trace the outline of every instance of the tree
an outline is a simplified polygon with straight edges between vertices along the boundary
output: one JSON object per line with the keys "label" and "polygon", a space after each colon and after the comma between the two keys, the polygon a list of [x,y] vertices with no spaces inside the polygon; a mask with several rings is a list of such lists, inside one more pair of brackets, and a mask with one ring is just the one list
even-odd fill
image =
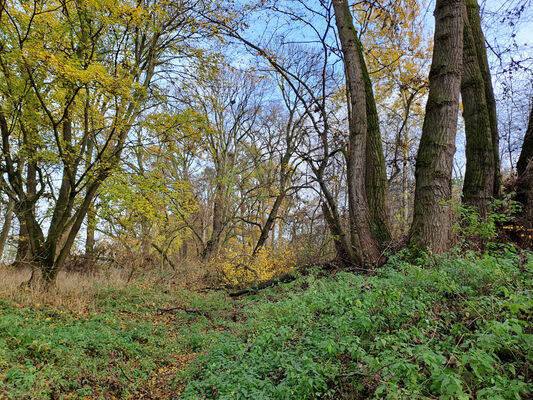
{"label": "tree", "polygon": [[[50,287],[69,254],[77,234],[94,198],[102,183],[118,166],[131,128],[158,91],[153,80],[163,66],[172,62],[177,54],[184,54],[189,48],[187,40],[202,30],[193,24],[194,2],[166,3],[143,1],[133,4],[127,1],[89,3],[81,1],[34,1],[21,3],[6,2],[0,17],[1,40],[0,45],[0,124],[2,139],[1,179],[10,198],[14,199],[17,218],[25,223],[28,234],[32,265],[41,272],[45,288]],[[30,177],[30,168],[36,168],[36,190],[25,189],[25,169]],[[49,201],[49,218],[42,220],[36,214],[41,211],[35,206],[46,197]],[[90,140],[95,147],[91,161],[87,159]]]}
{"label": "tree", "polygon": [[533,107],[531,107],[529,119],[523,142],[522,148],[519,159],[517,163],[517,173],[518,177],[517,194],[517,199],[522,204],[523,210],[522,214],[526,221],[533,222]]}
{"label": "tree", "polygon": [[336,23],[344,57],[346,80],[349,102],[348,114],[349,124],[349,140],[347,152],[347,177],[350,219],[350,231],[351,245],[356,253],[355,262],[367,265],[374,265],[378,263],[380,258],[379,244],[372,231],[370,224],[370,212],[367,200],[365,180],[366,172],[367,120],[367,111],[365,83],[361,58],[362,53],[347,0],[334,0],[333,5],[335,12]]}
{"label": "tree", "polygon": [[[463,105],[463,115],[465,122],[466,146],[466,166],[463,190],[463,201],[467,204],[474,205],[482,218],[486,217],[488,204],[496,191],[495,186],[495,178],[500,175],[496,170],[499,166],[498,142],[493,143],[493,138],[491,122],[491,115],[487,95],[491,96],[492,88],[490,81],[490,73],[483,73],[483,66],[487,63],[484,45],[478,46],[477,41],[484,40],[479,23],[479,15],[474,15],[477,8],[476,0],[467,0],[468,11],[464,18],[463,63],[463,70],[461,82],[461,93]],[[491,90],[487,90],[486,78]],[[474,36],[474,25],[478,30]],[[478,55],[482,48],[483,54]],[[495,98],[492,94],[492,103]],[[496,139],[498,135],[496,130]]]}
{"label": "tree", "polygon": [[410,233],[410,245],[436,254],[445,251],[449,248],[452,223],[448,202],[451,198],[451,176],[457,126],[458,104],[462,71],[463,35],[465,8],[463,0],[437,0],[435,10],[435,27],[433,56],[429,79],[429,91],[422,135],[416,160],[416,183],[413,221]]}

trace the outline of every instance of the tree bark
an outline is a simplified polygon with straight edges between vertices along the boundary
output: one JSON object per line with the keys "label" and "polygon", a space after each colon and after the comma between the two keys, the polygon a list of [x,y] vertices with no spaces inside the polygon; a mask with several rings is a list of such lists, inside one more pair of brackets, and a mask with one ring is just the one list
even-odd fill
{"label": "tree bark", "polygon": [[522,216],[533,225],[533,107],[532,107],[529,118],[528,124],[524,138],[522,148],[517,165],[518,178],[517,193],[516,199],[522,204]]}
{"label": "tree bark", "polygon": [[[30,246],[30,240],[25,218],[19,219],[19,235],[17,243],[17,252],[14,266],[17,268],[21,267],[27,264],[32,264],[31,260],[32,254]],[[37,172],[35,164],[29,160],[27,168],[27,178],[26,183],[27,197],[31,199],[37,192],[37,180],[36,176]],[[25,212],[35,213],[35,207],[33,206]]]}
{"label": "tree bark", "polygon": [[457,125],[460,87],[462,70],[463,35],[465,6],[463,0],[437,0],[435,12],[435,28],[433,57],[429,77],[429,92],[421,139],[417,156],[415,173],[416,183],[413,222],[410,232],[410,246],[434,253],[440,253],[448,250],[450,245],[452,221],[448,203],[451,198],[451,177]]}
{"label": "tree bark", "polygon": [[493,197],[497,198],[501,196],[501,183],[500,166],[499,143],[498,123],[496,109],[496,105],[487,55],[484,35],[481,26],[480,12],[477,0],[465,0],[468,19],[471,28],[476,54],[483,79],[483,83],[485,92],[485,99],[488,111],[491,135],[492,139],[492,156],[494,168],[493,189]]}
{"label": "tree bark", "polygon": [[463,71],[461,83],[461,94],[463,105],[463,115],[465,123],[466,143],[466,163],[465,178],[463,188],[463,202],[474,206],[482,218],[486,217],[488,204],[494,193],[495,164],[489,112],[486,100],[484,80],[477,55],[477,51],[469,20],[465,14],[464,25],[463,58]]}
{"label": "tree bark", "polygon": [[367,135],[367,116],[365,83],[358,46],[357,33],[355,29],[347,0],[334,0],[333,5],[335,12],[336,23],[343,53],[349,101],[349,140],[347,158],[348,199],[349,203],[351,244],[355,251],[357,263],[371,266],[379,264],[380,256],[379,244],[372,231],[370,223],[370,213],[368,205],[365,182]]}
{"label": "tree bark", "polygon": [[365,183],[368,206],[370,211],[370,221],[372,230],[382,249],[391,239],[390,224],[387,208],[388,188],[387,177],[380,130],[378,113],[374,95],[372,85],[364,57],[361,43],[356,34],[355,36],[358,53],[364,81],[365,90],[367,125],[367,142],[365,156]]}

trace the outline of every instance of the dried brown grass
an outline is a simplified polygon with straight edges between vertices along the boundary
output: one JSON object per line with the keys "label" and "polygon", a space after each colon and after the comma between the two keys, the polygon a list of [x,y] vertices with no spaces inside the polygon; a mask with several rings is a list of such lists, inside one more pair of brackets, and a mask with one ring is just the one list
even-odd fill
{"label": "dried brown grass", "polygon": [[118,263],[114,265],[100,265],[96,267],[88,268],[83,271],[65,269],[59,273],[54,287],[47,291],[31,288],[26,285],[30,278],[31,272],[30,268],[18,269],[0,263],[0,299],[7,299],[21,307],[33,307],[46,306],[82,314],[86,314],[90,312],[95,302],[102,291],[111,288],[119,289],[134,286],[140,286],[144,288],[152,288],[170,293],[185,288],[192,290],[214,285],[211,279],[212,273],[207,266],[191,259],[189,263],[180,265],[177,270],[152,265],[128,267],[128,263]]}
{"label": "dried brown grass", "polygon": [[87,313],[95,297],[103,288],[110,287],[120,288],[128,284],[124,271],[118,269],[102,272],[88,274],[84,273],[63,271],[59,273],[55,286],[48,291],[30,288],[26,285],[31,275],[31,269],[16,269],[10,266],[0,265],[0,299],[8,299],[21,307],[36,307],[43,305],[79,313]]}

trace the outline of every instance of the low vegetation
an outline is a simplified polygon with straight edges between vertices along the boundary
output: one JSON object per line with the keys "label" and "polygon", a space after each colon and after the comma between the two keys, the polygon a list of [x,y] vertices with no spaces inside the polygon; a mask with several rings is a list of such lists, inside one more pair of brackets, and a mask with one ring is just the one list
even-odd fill
{"label": "low vegetation", "polygon": [[13,296],[4,288],[1,302],[0,335],[0,397],[11,399],[110,399],[115,398],[252,399],[364,399],[368,398],[411,399],[522,399],[532,395],[533,333],[531,329],[531,301],[533,255],[508,248],[495,255],[467,253],[438,258],[425,257],[409,262],[406,252],[391,257],[387,265],[372,276],[340,271],[326,274],[319,268],[291,282],[238,298],[230,298],[222,291],[202,294],[175,287],[170,280],[137,280],[128,284],[118,279],[85,287],[85,302],[65,301],[59,304],[57,298],[68,297],[70,292],[59,285],[57,297],[25,291],[25,296]]}

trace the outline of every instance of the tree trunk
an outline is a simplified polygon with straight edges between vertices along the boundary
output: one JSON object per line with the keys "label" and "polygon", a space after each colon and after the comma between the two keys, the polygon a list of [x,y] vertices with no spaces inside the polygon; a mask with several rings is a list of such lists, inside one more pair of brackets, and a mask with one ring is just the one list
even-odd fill
{"label": "tree trunk", "polygon": [[0,235],[0,261],[3,255],[8,236],[10,232],[15,202],[11,199],[10,199],[6,207],[6,210],[4,214],[4,223],[1,230]]}
{"label": "tree trunk", "polygon": [[215,196],[213,206],[212,231],[210,239],[208,240],[202,253],[202,258],[207,261],[218,253],[220,241],[223,229],[223,212],[224,206],[225,186],[223,181],[224,177],[223,171],[225,166],[219,160],[217,168],[215,192]]}
{"label": "tree trunk", "polygon": [[498,123],[496,109],[496,104],[486,50],[485,38],[481,26],[480,12],[477,0],[465,0],[468,19],[472,32],[475,50],[483,81],[485,95],[485,99],[488,111],[491,135],[492,139],[492,158],[494,168],[493,191],[493,197],[501,197],[500,155],[499,157],[499,142]]}
{"label": "tree trunk", "polygon": [[[19,233],[16,258],[15,261],[15,267],[18,268],[32,263],[31,257],[33,257],[30,244],[30,239],[24,216],[21,220],[19,217]],[[37,193],[37,170],[34,162],[28,162],[26,187],[28,199],[32,199]],[[29,208],[26,212],[35,213],[35,207],[33,204],[30,210]]]}
{"label": "tree trunk", "polygon": [[421,139],[417,156],[415,173],[416,183],[413,222],[410,232],[410,245],[416,248],[434,253],[440,253],[449,249],[452,223],[448,202],[451,198],[451,177],[457,125],[462,67],[463,34],[465,6],[463,0],[437,0],[435,12],[435,27],[433,57],[429,77],[429,92]]}
{"label": "tree trunk", "polygon": [[381,248],[391,240],[390,223],[387,209],[388,187],[387,177],[380,130],[378,113],[374,95],[372,85],[364,57],[361,43],[356,34],[355,37],[362,72],[365,88],[366,109],[367,123],[367,142],[365,156],[365,183],[368,206],[370,211],[370,220],[372,231],[379,243]]}
{"label": "tree trunk", "polygon": [[482,218],[486,217],[488,204],[494,193],[494,183],[495,171],[493,146],[489,113],[485,96],[485,85],[478,58],[473,35],[468,19],[465,14],[463,50],[463,71],[461,83],[461,94],[463,105],[463,115],[465,123],[466,143],[466,166],[463,190],[463,202],[475,206],[479,214]]}
{"label": "tree trunk", "polygon": [[94,206],[94,202],[92,202],[87,213],[87,229],[86,233],[85,254],[90,256],[94,252],[95,242],[96,220],[96,211]]}
{"label": "tree trunk", "polygon": [[533,107],[532,107],[529,118],[527,129],[525,134],[521,152],[517,164],[518,180],[517,191],[517,195],[516,199],[522,204],[522,216],[533,225]]}
{"label": "tree trunk", "polygon": [[351,244],[355,251],[356,257],[355,262],[366,265],[377,265],[380,259],[379,246],[370,226],[370,214],[367,199],[365,181],[365,159],[367,143],[367,117],[365,84],[358,46],[357,33],[355,29],[347,0],[334,0],[333,5],[335,12],[336,23],[344,57],[344,61],[349,101],[349,140],[347,158],[347,179],[350,219]]}

